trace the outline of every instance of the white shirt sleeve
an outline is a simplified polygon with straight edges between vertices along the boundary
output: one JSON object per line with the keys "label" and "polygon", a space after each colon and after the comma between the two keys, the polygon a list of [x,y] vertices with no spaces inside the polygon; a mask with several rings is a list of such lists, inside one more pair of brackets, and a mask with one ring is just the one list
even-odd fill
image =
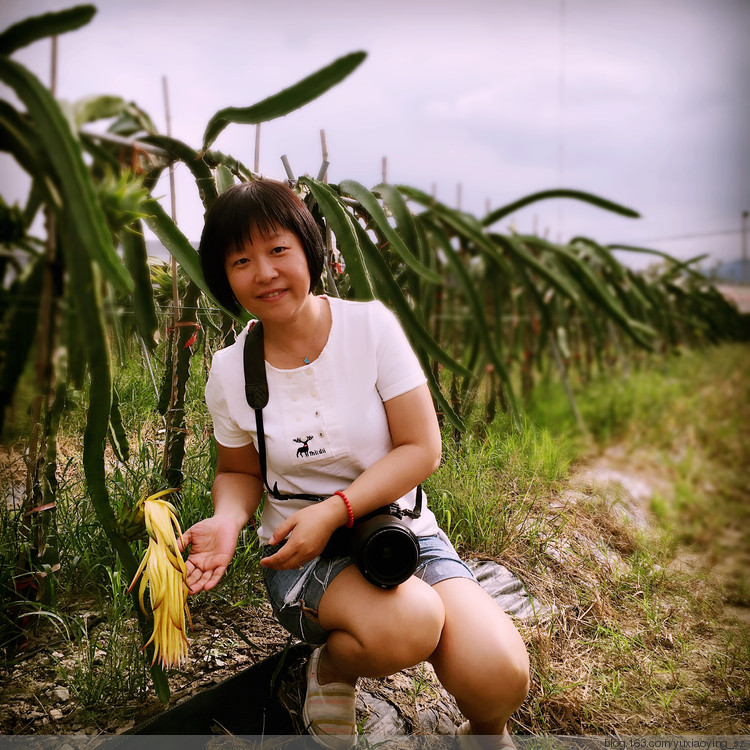
{"label": "white shirt sleeve", "polygon": [[381,398],[384,402],[403,394],[424,384],[427,380],[417,357],[395,315],[380,302],[373,304],[377,312],[375,329],[377,336],[376,350],[377,364],[377,377],[376,386]]}
{"label": "white shirt sleeve", "polygon": [[231,415],[231,411],[228,405],[224,386],[222,385],[220,373],[221,368],[213,366],[218,362],[216,358],[223,353],[218,351],[214,356],[214,363],[211,368],[205,390],[205,400],[212,418],[215,438],[220,445],[231,448],[244,447],[252,442],[252,435],[240,427]]}

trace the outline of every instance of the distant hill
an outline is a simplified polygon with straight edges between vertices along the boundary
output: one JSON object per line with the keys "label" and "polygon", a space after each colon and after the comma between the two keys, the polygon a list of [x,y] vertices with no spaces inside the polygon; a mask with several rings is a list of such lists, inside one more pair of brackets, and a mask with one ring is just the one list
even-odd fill
{"label": "distant hill", "polygon": [[722,263],[707,271],[707,275],[711,278],[721,281],[737,283],[750,283],[750,260],[737,259],[735,260]]}

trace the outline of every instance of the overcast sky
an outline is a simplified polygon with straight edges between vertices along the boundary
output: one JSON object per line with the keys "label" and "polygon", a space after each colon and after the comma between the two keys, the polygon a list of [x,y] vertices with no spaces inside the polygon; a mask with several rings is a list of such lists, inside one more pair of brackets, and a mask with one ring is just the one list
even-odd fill
{"label": "overcast sky", "polygon": [[[326,129],[332,183],[350,177],[371,188],[382,179],[382,157],[387,157],[387,180],[416,186],[455,206],[461,184],[461,207],[478,215],[528,194],[557,186],[590,191],[638,210],[643,218],[632,221],[585,205],[559,201],[529,207],[512,217],[516,229],[566,239],[582,233],[604,243],[640,243],[686,258],[705,252],[718,261],[741,256],[741,213],[750,206],[750,0],[316,0],[252,1],[248,0],[101,0],[89,26],[60,38],[57,96],[68,100],[109,92],[134,101],[150,113],[160,131],[166,130],[161,77],[168,79],[173,135],[198,148],[207,121],[220,107],[252,105],[349,52],[364,49],[369,56],[353,75],[318,100],[287,117],[261,126],[260,172],[283,179],[282,154],[288,155],[294,173],[316,175],[321,163],[320,129]],[[188,174],[178,169],[178,223],[192,241],[201,233],[202,209]],[[255,126],[231,125],[220,136],[214,147],[253,166]],[[29,16],[75,4],[53,0],[0,0],[0,27]],[[14,55],[49,83],[50,43],[45,40]],[[0,154],[0,193],[17,199],[25,189],[22,176],[6,156]],[[165,180],[158,191],[168,194]]]}

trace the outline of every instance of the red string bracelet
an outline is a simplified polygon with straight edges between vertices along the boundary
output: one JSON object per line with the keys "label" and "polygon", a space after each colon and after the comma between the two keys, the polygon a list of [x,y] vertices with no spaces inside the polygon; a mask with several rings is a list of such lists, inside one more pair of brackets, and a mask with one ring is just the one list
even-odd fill
{"label": "red string bracelet", "polygon": [[347,498],[343,492],[336,490],[333,494],[338,496],[342,499],[345,504],[347,509],[348,519],[346,524],[346,528],[351,528],[354,523],[354,516],[353,511],[349,502]]}

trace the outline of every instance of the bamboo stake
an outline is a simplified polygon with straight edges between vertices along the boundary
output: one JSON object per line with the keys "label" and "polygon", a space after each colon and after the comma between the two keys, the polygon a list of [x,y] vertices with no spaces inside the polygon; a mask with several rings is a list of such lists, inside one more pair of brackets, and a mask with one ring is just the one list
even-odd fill
{"label": "bamboo stake", "polygon": [[282,163],[286,172],[288,180],[292,183],[295,182],[295,176],[290,164],[287,154],[281,156]]}
{"label": "bamboo stake", "polygon": [[[35,577],[39,585],[35,596],[30,590],[27,597],[40,601],[45,593],[45,574],[39,565],[47,543],[45,526],[40,513],[53,513],[50,525],[54,525],[54,505],[44,511],[37,510],[45,505],[42,485],[45,475],[45,460],[49,451],[50,440],[56,441],[56,436],[50,434],[52,426],[50,417],[53,401],[52,381],[54,372],[53,357],[55,346],[58,303],[55,287],[55,269],[57,262],[57,224],[54,212],[47,206],[44,213],[46,230],[45,265],[40,304],[38,338],[38,345],[34,366],[38,390],[31,403],[31,435],[26,447],[24,458],[26,469],[26,490],[22,505],[22,535],[30,545],[35,560],[18,560],[21,566],[17,572],[17,583],[21,583],[29,576]],[[57,37],[53,35],[51,48],[50,91],[53,97],[56,93],[58,48]]]}
{"label": "bamboo stake", "polygon": [[[565,67],[566,57],[565,38],[566,30],[566,11],[565,0],[560,0],[559,33],[559,69],[558,92],[558,141],[557,145],[558,179],[562,186],[565,173],[565,143],[566,73]],[[557,199],[557,240],[559,244],[563,242],[565,218],[565,201]]]}
{"label": "bamboo stake", "polygon": [[748,253],[747,232],[747,228],[749,212],[746,210],[742,212],[741,232],[742,248],[742,268],[741,279],[744,284],[750,281],[750,275],[748,272]]}
{"label": "bamboo stake", "polygon": [[[47,234],[46,243],[46,262],[40,307],[40,337],[35,366],[35,370],[40,389],[39,393],[32,402],[32,425],[39,423],[45,392],[49,396],[51,369],[51,353],[53,349],[52,332],[52,324],[54,301],[54,288],[52,272],[56,258],[56,225],[54,213],[48,207],[44,210]],[[57,36],[53,36],[51,49],[50,92],[55,97],[57,80]],[[28,445],[27,454],[30,460],[35,466],[37,445],[35,440]]]}
{"label": "bamboo stake", "polygon": [[[325,229],[326,255],[325,267],[326,275],[326,286],[329,286],[332,294],[337,297],[340,296],[338,292],[334,277],[331,269],[331,265],[333,258],[333,240],[331,227],[326,220]],[[322,157],[323,161],[318,179],[323,182],[328,183],[328,175],[329,155],[327,145],[325,130],[321,128],[320,133]]]}
{"label": "bamboo stake", "polygon": [[320,181],[327,183],[328,179],[328,162],[329,157],[326,138],[325,130],[321,128],[320,132],[322,159],[326,166],[325,170],[323,174],[320,178]]}
{"label": "bamboo stake", "polygon": [[256,123],[255,140],[254,165],[254,170],[253,170],[256,175],[259,174],[259,168],[260,146],[260,135],[261,123]]}
{"label": "bamboo stake", "polygon": [[56,95],[57,81],[57,68],[58,46],[58,39],[55,34],[51,39],[52,44],[51,53],[51,68],[50,91],[54,97]]}
{"label": "bamboo stake", "polygon": [[[171,438],[171,429],[173,425],[171,414],[177,397],[177,381],[178,337],[177,333],[178,329],[180,301],[179,297],[178,270],[176,258],[172,254],[171,259],[172,289],[172,330],[170,336],[172,352],[171,360],[172,366],[172,371],[169,403],[165,415],[166,423],[162,473],[166,475],[168,470]],[[169,170],[169,178],[172,221],[177,225],[176,196],[174,173],[174,164],[170,159]],[[162,82],[167,134],[171,138],[171,118],[167,78],[163,75]]]}
{"label": "bamboo stake", "polygon": [[[166,76],[162,76],[163,94],[163,98],[165,110],[166,128],[167,136],[171,138],[171,117],[169,101],[168,83]],[[174,162],[170,160],[169,170],[170,186],[171,208],[171,217],[175,224],[177,223],[175,196],[174,167]]]}
{"label": "bamboo stake", "polygon": [[[45,210],[45,220],[47,233],[46,242],[46,261],[40,307],[40,330],[35,369],[39,390],[32,403],[32,425],[40,424],[43,403],[48,412],[51,386],[52,363],[51,359],[54,348],[54,337],[53,322],[55,315],[55,307],[53,269],[56,262],[57,250],[56,234],[57,226],[54,213],[48,206]],[[35,473],[39,458],[45,449],[45,436],[43,432],[39,446],[38,433],[33,433],[27,449],[27,462]],[[54,98],[56,93],[57,79],[57,63],[58,51],[57,36],[53,36],[51,40],[50,91]],[[27,491],[27,502],[34,504]],[[28,490],[32,488],[32,484],[27,485]]]}
{"label": "bamboo stake", "polygon": [[[172,283],[173,326],[178,322],[179,304],[179,294],[177,276],[177,265],[176,260],[173,255],[171,259]],[[174,170],[174,162],[170,160],[169,169],[170,198],[171,204],[171,219],[177,226],[176,197]],[[162,76],[164,106],[165,108],[167,137],[171,137],[171,116],[169,102],[168,85],[166,76]]]}
{"label": "bamboo stake", "polygon": [[327,172],[329,165],[329,161],[323,160],[316,179],[318,180],[316,181],[327,182]]}

